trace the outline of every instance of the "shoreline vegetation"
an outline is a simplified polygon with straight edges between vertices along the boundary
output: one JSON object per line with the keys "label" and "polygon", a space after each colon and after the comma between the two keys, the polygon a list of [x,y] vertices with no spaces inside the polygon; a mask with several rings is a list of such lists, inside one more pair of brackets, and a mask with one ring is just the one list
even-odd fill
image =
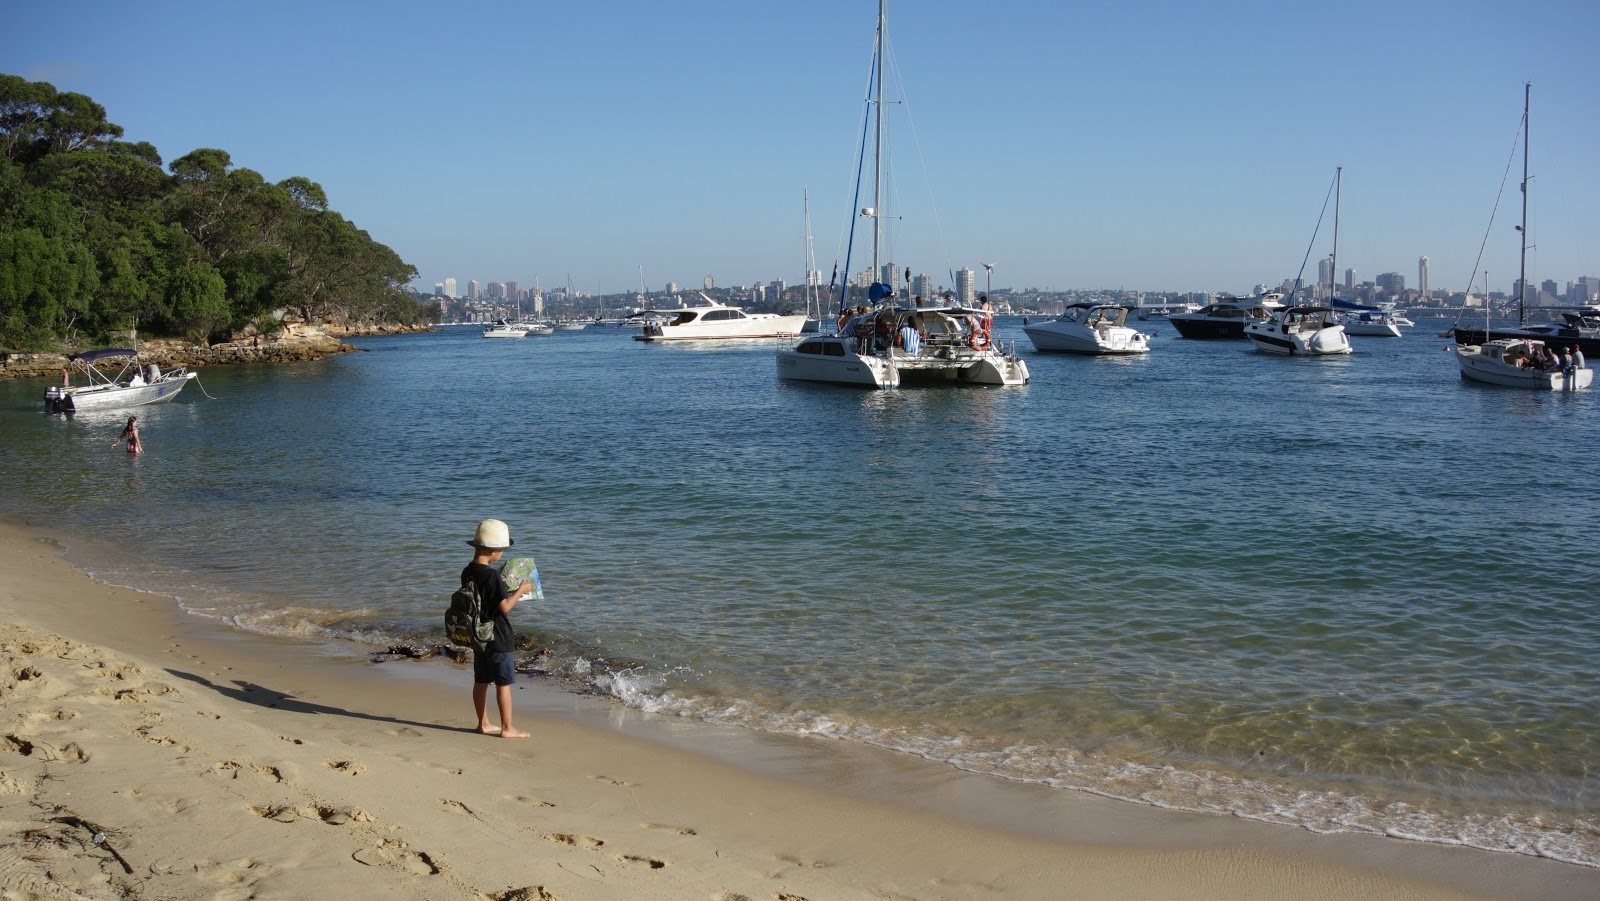
{"label": "shoreline vegetation", "polygon": [[561,899],[656,898],[677,901],[880,897],[910,899],[1368,898],[1373,899],[1586,898],[1600,885],[1598,871],[1552,861],[1365,835],[1316,835],[1300,829],[1132,805],[1080,793],[1005,783],[847,743],[781,737],[645,715],[519,681],[519,721],[534,737],[507,743],[472,734],[468,669],[372,665],[321,653],[297,640],[230,631],[221,623],[182,613],[170,598],[94,581],[61,558],[78,539],[35,524],[0,521],[0,612],[12,625],[0,640],[0,719],[0,892],[37,897],[332,897],[358,893],[400,898]]}
{"label": "shoreline vegetation", "polygon": [[[355,352],[360,348],[344,342],[343,338],[431,332],[435,329],[427,325],[381,324],[358,326],[340,326],[325,324],[318,326],[287,326],[281,333],[265,338],[251,336],[214,344],[200,344],[180,339],[162,339],[131,341],[119,346],[137,347],[141,361],[157,363],[163,370],[178,366],[198,367],[247,363],[273,363],[314,361],[333,355]],[[57,378],[68,363],[68,352],[18,353],[0,352],[0,379]]]}
{"label": "shoreline vegetation", "polygon": [[109,121],[105,108],[86,96],[0,72],[0,273],[0,351],[27,353],[118,345],[114,337],[132,332],[155,338],[182,339],[192,346],[234,345],[286,330],[291,323],[427,325],[433,314],[408,287],[417,269],[332,208],[321,184],[300,175],[269,183],[258,171],[236,166],[226,150],[200,147],[166,164],[151,143],[123,141],[124,127]]}

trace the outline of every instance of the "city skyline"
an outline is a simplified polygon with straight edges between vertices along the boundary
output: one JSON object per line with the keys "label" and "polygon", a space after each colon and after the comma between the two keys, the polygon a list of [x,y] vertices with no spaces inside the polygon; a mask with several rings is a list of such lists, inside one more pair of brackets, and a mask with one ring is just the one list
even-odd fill
{"label": "city skyline", "polygon": [[[1335,167],[1343,166],[1338,272],[1413,274],[1426,255],[1434,291],[1463,291],[1481,245],[1493,290],[1515,290],[1522,83],[1533,84],[1529,283],[1566,282],[1600,273],[1600,122],[1590,40],[1600,23],[1600,8],[1580,2],[1351,4],[1325,11],[1254,2],[1079,9],[1004,0],[983,9],[931,0],[889,3],[890,41],[915,130],[892,129],[887,257],[950,286],[956,270],[992,263],[995,288],[1240,292],[1302,274],[1311,285],[1330,249],[1332,209],[1322,212]],[[875,6],[870,0],[820,0],[803,8],[730,8],[719,3],[533,8],[495,2],[458,10],[415,4],[285,4],[265,19],[248,10],[180,2],[154,11],[108,3],[80,16],[71,5],[12,10],[2,70],[94,98],[132,141],[149,140],[168,162],[200,147],[217,147],[271,181],[302,175],[324,186],[332,206],[417,267],[422,291],[450,276],[531,283],[536,274],[570,273],[580,290],[615,294],[637,288],[641,265],[652,284],[804,282],[806,194],[817,267],[827,282],[857,209],[852,193]],[[318,49],[312,65],[289,64],[283,50],[308,41]],[[871,266],[859,234],[850,273]]]}

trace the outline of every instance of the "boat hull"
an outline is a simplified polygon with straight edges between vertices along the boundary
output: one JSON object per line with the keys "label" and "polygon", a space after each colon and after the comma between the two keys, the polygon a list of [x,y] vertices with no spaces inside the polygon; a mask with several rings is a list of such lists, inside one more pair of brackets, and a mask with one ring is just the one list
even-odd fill
{"label": "boat hull", "polygon": [[1171,315],[1167,319],[1181,337],[1191,339],[1218,340],[1236,340],[1245,338],[1246,319],[1225,319],[1206,317],[1193,317],[1182,315]]}
{"label": "boat hull", "polygon": [[135,407],[167,402],[176,398],[188,381],[197,377],[196,373],[186,372],[172,377],[163,377],[154,383],[137,387],[115,386],[103,386],[62,388],[54,385],[46,391],[44,401],[48,412],[77,412],[93,410]]}
{"label": "boat hull", "polygon": [[791,315],[747,319],[689,323],[684,325],[664,325],[644,330],[633,336],[635,340],[650,342],[667,341],[689,341],[753,339],[792,338],[802,333],[806,317],[802,315]]}
{"label": "boat hull", "polygon": [[1596,359],[1600,351],[1600,338],[1529,332],[1513,328],[1503,329],[1494,329],[1491,334],[1482,329],[1455,327],[1451,333],[1456,344],[1464,346],[1482,345],[1494,338],[1528,338],[1545,342],[1548,346],[1558,349],[1580,348],[1587,358]]}
{"label": "boat hull", "polygon": [[1545,370],[1517,367],[1490,353],[1486,353],[1483,346],[1459,346],[1456,351],[1462,379],[1480,383],[1527,390],[1548,391],[1577,391],[1590,389],[1595,371],[1587,368],[1568,370]]}
{"label": "boat hull", "polygon": [[1053,352],[1095,355],[1138,354],[1148,352],[1148,343],[1144,336],[1135,330],[1126,328],[1111,329],[1105,334],[1081,327],[1062,327],[1062,324],[1048,322],[1043,324],[1024,326],[1023,330],[1036,349],[1042,352]]}
{"label": "boat hull", "polygon": [[1355,336],[1390,337],[1403,337],[1397,324],[1392,322],[1373,322],[1351,321],[1347,320],[1344,325],[1345,334]]}

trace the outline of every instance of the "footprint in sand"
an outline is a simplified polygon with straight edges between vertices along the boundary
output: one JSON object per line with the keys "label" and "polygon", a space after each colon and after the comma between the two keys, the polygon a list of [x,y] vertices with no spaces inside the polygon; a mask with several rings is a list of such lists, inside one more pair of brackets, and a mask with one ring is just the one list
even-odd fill
{"label": "footprint in sand", "polygon": [[387,734],[395,736],[408,737],[422,737],[422,733],[415,729],[408,727],[402,727],[392,730],[388,730]]}
{"label": "footprint in sand", "polygon": [[606,775],[595,774],[590,776],[591,779],[604,782],[608,784],[620,787],[637,787],[637,784],[623,779],[614,778]]}
{"label": "footprint in sand", "polygon": [[58,748],[45,742],[32,740],[12,733],[0,739],[0,749],[10,750],[27,757],[41,761],[85,762],[90,759],[90,754],[74,741]]}
{"label": "footprint in sand", "polygon": [[558,901],[557,897],[542,886],[537,885],[507,889],[501,892],[485,893],[478,893],[478,897],[492,901]]}
{"label": "footprint in sand", "polygon": [[370,866],[382,866],[417,875],[437,875],[441,870],[426,853],[413,851],[402,842],[385,838],[377,847],[361,849],[352,854],[352,858],[358,862]]}
{"label": "footprint in sand", "polygon": [[325,765],[332,769],[347,775],[354,776],[365,773],[368,769],[363,765],[354,761],[344,760],[339,761],[326,761]]}
{"label": "footprint in sand", "polygon": [[447,809],[456,811],[478,819],[481,819],[473,810],[464,803],[458,800],[448,799],[439,799],[439,803]]}
{"label": "footprint in sand", "polygon": [[301,739],[288,737],[289,736],[278,736],[279,740],[291,743],[295,745],[303,745],[304,743]]}
{"label": "footprint in sand", "polygon": [[681,836],[694,836],[698,834],[697,830],[689,827],[685,827],[662,824],[648,823],[643,823],[640,828],[656,830],[661,830],[671,832]]}
{"label": "footprint in sand", "polygon": [[735,892],[717,892],[710,896],[710,901],[752,901],[751,897]]}
{"label": "footprint in sand", "polygon": [[588,836],[557,833],[551,833],[544,836],[549,841],[592,850],[597,850],[605,844],[603,840]]}
{"label": "footprint in sand", "polygon": [[550,808],[555,806],[553,803],[543,800],[516,795],[507,795],[504,799],[533,807]]}
{"label": "footprint in sand", "polygon": [[660,859],[634,855],[618,855],[616,859],[620,862],[645,866],[651,869],[661,869],[666,867],[667,863]]}
{"label": "footprint in sand", "polygon": [[781,862],[790,864],[796,866],[807,868],[820,869],[829,866],[825,862],[812,859],[805,859],[787,855],[779,855],[774,858]]}

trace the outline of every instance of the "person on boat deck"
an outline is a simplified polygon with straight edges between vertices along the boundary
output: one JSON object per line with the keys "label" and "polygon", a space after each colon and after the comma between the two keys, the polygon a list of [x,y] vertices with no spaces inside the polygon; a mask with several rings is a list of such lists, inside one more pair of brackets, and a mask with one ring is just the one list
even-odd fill
{"label": "person on boat deck", "polygon": [[842,334],[845,326],[853,314],[852,308],[842,308],[839,314],[836,325],[836,334]]}
{"label": "person on boat deck", "polygon": [[922,336],[912,317],[908,316],[898,332],[896,344],[905,351],[907,356],[916,356],[920,350],[922,342]]}
{"label": "person on boat deck", "polygon": [[137,416],[130,416],[124,429],[117,439],[110,445],[114,447],[126,440],[126,448],[128,454],[135,455],[142,454],[142,446],[139,435],[137,425],[138,420]]}
{"label": "person on boat deck", "polygon": [[989,299],[985,295],[980,298],[980,322],[983,333],[987,336],[992,326],[993,314]]}
{"label": "person on boat deck", "polygon": [[1572,365],[1575,370],[1580,370],[1586,368],[1586,362],[1580,345],[1574,345],[1572,348]]}
{"label": "person on boat deck", "polygon": [[136,368],[128,384],[129,388],[143,387],[146,383],[140,370]]}
{"label": "person on boat deck", "polygon": [[887,352],[894,343],[893,327],[891,319],[886,316],[879,316],[876,320],[874,331],[874,349],[879,352]]}

